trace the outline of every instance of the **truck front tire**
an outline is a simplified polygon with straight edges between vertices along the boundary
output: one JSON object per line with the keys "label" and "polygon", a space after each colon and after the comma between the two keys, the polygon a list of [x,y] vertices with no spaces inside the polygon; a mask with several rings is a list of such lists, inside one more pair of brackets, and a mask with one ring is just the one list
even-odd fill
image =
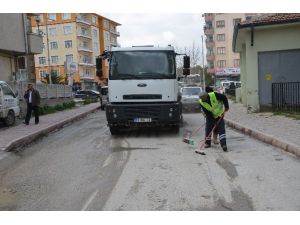
{"label": "truck front tire", "polygon": [[111,135],[118,135],[120,133],[119,128],[120,127],[111,127],[109,128],[110,130]]}

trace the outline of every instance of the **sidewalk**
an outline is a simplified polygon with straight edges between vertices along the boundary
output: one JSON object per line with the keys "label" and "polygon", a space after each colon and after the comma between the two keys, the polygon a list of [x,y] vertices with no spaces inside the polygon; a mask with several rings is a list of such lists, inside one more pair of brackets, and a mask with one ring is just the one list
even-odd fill
{"label": "sidewalk", "polygon": [[32,118],[29,125],[21,124],[4,130],[0,130],[0,151],[8,151],[14,149],[14,148],[23,146],[52,131],[62,127],[67,124],[83,117],[92,112],[96,111],[101,105],[97,102],[84,106],[51,114],[45,115],[40,117],[40,123],[37,125],[34,124],[34,118]]}
{"label": "sidewalk", "polygon": [[225,118],[227,125],[239,130],[242,132],[274,146],[279,147],[286,151],[290,152],[300,157],[300,120],[297,120],[283,116],[276,116],[271,113],[247,113],[246,108],[242,104],[238,103],[234,103],[230,100],[230,109]]}

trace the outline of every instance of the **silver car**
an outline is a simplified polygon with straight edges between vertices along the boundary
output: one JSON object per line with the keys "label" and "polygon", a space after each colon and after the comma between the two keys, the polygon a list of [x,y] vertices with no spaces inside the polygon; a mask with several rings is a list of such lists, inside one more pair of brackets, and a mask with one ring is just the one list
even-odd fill
{"label": "silver car", "polygon": [[201,111],[201,108],[199,104],[199,95],[201,91],[202,93],[202,87],[194,86],[190,86],[192,87],[185,87],[181,88],[181,92],[182,100],[183,111]]}

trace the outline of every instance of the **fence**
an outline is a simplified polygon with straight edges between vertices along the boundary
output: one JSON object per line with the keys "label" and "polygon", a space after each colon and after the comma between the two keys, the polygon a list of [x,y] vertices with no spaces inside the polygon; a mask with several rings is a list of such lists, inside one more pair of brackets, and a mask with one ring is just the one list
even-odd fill
{"label": "fence", "polygon": [[285,83],[273,83],[272,86],[272,107],[273,111],[279,111],[296,112],[300,112],[300,82],[287,82]]}
{"label": "fence", "polygon": [[[41,99],[47,99],[64,98],[68,98],[72,97],[72,87],[68,85],[52,84],[33,84],[34,88],[39,91]],[[9,83],[9,84],[15,92],[18,92],[19,96],[18,95],[19,99],[23,99],[23,95],[27,89],[28,82],[16,82],[12,83]]]}

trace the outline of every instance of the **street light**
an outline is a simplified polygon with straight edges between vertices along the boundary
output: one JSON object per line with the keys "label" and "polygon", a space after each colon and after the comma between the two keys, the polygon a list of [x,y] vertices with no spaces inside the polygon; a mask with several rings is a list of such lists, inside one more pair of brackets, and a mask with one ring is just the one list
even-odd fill
{"label": "street light", "polygon": [[[48,61],[49,75],[49,84],[52,84],[52,80],[51,73],[52,72],[50,62],[50,51],[49,42],[48,27],[48,20],[51,21],[55,21],[53,20],[48,18],[48,16],[47,14],[45,23],[46,27],[46,32],[47,48]],[[38,31],[40,34],[39,29],[39,24],[41,21],[41,20],[40,16],[36,16],[36,20],[38,27]]]}

